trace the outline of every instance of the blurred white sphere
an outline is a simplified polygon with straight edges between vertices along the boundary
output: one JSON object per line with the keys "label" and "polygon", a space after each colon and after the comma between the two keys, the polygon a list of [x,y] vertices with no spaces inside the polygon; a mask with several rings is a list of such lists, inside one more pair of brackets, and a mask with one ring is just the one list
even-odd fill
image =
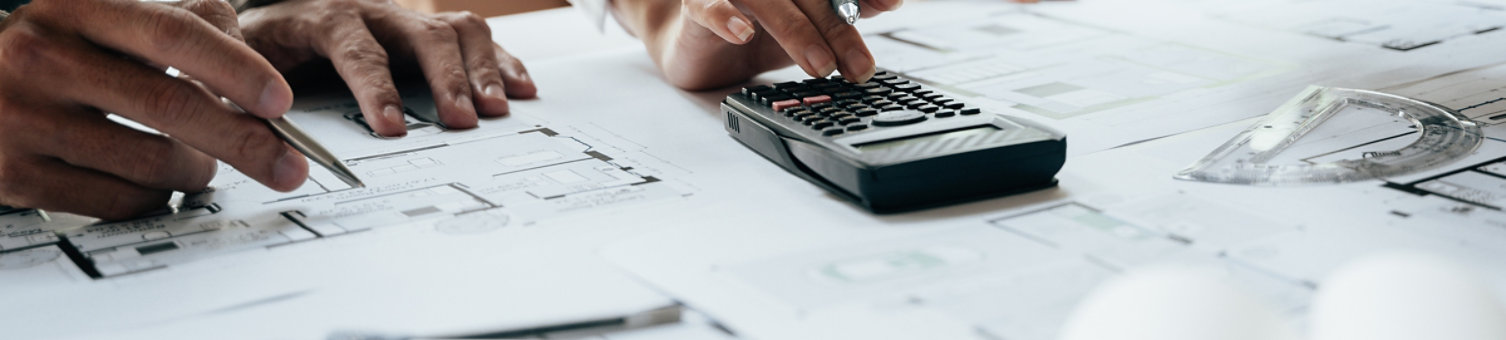
{"label": "blurred white sphere", "polygon": [[1084,300],[1064,325],[1059,339],[1068,340],[1292,340],[1297,337],[1275,310],[1251,295],[1226,283],[1219,276],[1182,267],[1151,267],[1132,271],[1099,287]]}
{"label": "blurred white sphere", "polygon": [[1313,340],[1405,340],[1428,339],[1470,340],[1506,340],[1506,308],[1485,282],[1471,274],[1469,270],[1442,258],[1418,253],[1395,253],[1368,257],[1339,269],[1321,284],[1319,293],[1315,296],[1310,315]]}

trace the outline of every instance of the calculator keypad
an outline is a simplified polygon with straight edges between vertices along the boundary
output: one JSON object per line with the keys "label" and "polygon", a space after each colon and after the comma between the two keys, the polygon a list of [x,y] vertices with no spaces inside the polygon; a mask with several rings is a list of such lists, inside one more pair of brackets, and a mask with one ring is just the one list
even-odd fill
{"label": "calculator keypad", "polygon": [[817,78],[744,88],[742,93],[759,105],[766,105],[789,121],[791,126],[804,126],[825,136],[834,136],[846,133],[866,130],[872,127],[887,127],[907,125],[929,120],[981,114],[981,109],[967,107],[962,103],[888,71],[879,71],[870,81],[858,84],[847,82],[839,77]]}

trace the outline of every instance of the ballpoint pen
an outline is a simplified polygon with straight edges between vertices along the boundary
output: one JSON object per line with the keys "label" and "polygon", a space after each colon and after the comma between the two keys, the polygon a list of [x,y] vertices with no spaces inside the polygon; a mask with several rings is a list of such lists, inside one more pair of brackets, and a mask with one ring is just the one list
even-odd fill
{"label": "ballpoint pen", "polygon": [[832,5],[837,14],[849,24],[851,25],[856,23],[860,16],[860,8],[858,4],[858,0],[831,0]]}
{"label": "ballpoint pen", "polygon": [[[335,156],[286,117],[278,117],[270,119],[264,119],[271,130],[281,139],[316,163],[332,172],[335,176],[352,187],[365,187],[364,183],[347,167]],[[232,102],[225,100],[226,103],[238,110],[245,111],[244,109]]]}
{"label": "ballpoint pen", "polygon": [[280,138],[312,160],[330,171],[341,180],[352,187],[364,187],[364,183],[346,166],[330,152],[285,117],[266,119],[268,125]]}

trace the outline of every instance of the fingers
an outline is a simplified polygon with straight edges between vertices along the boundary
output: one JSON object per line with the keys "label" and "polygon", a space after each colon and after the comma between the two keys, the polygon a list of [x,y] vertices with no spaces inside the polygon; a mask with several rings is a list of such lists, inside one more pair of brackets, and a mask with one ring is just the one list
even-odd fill
{"label": "fingers", "polygon": [[492,47],[501,65],[504,70],[503,75],[506,93],[509,97],[518,98],[534,98],[537,94],[537,89],[535,84],[521,61],[507,52],[499,45],[492,43]]}
{"label": "fingers", "polygon": [[491,32],[484,19],[470,12],[460,12],[456,13],[442,13],[438,17],[451,26],[459,36],[459,41],[466,72],[468,76],[472,92],[476,95],[474,103],[476,112],[484,116],[493,117],[506,116],[510,111],[507,101],[507,86],[504,80],[498,53],[494,49],[495,44],[491,37]]}
{"label": "fingers", "polygon": [[327,28],[329,38],[319,43],[319,52],[329,58],[338,73],[347,84],[358,101],[366,121],[373,131],[382,136],[393,137],[406,135],[401,98],[388,67],[389,57],[386,51],[371,34],[358,14],[351,13],[336,19],[332,17]]}
{"label": "fingers", "polygon": [[120,220],[164,208],[172,194],[171,190],[149,189],[110,175],[69,165],[53,159],[39,156],[7,157],[0,165],[0,195],[4,199],[3,205],[33,208],[99,217],[108,220]]}
{"label": "fingers", "polygon": [[384,19],[396,19],[400,21],[389,21],[380,19],[371,26],[374,30],[396,30],[379,33],[377,35],[402,38],[388,41],[390,47],[410,53],[417,62],[429,85],[441,121],[446,128],[461,129],[474,128],[478,121],[463,60],[458,44],[458,33],[449,25],[441,21],[427,18],[399,17],[387,17]]}
{"label": "fingers", "polygon": [[70,165],[96,170],[116,176],[146,188],[171,190],[191,193],[203,191],[216,173],[215,159],[187,145],[167,137],[143,133],[111,121],[102,114],[85,110],[72,110],[73,112],[57,112],[48,123],[29,125],[44,138],[30,148],[38,152],[56,157]]}
{"label": "fingers", "polygon": [[[794,61],[808,74],[814,77],[826,77],[837,69],[836,56],[828,45],[827,40],[802,10],[802,9],[789,1],[750,0],[742,3],[760,20],[762,25]],[[828,8],[825,14],[835,20],[834,10]],[[823,0],[811,0],[828,3]]]}
{"label": "fingers", "polygon": [[795,0],[795,2],[807,16],[829,46],[837,55],[839,68],[844,76],[854,82],[866,82],[875,72],[875,63],[873,58],[857,29],[836,15],[829,0]]}
{"label": "fingers", "polygon": [[[54,76],[33,80],[40,86],[54,89],[59,96],[80,104],[115,113],[154,128],[199,150],[223,161],[274,190],[289,191],[303,184],[307,176],[307,164],[303,157],[276,137],[263,120],[237,111],[222,102],[219,97],[192,83],[171,77],[147,66],[109,55],[96,47],[79,44],[54,44],[49,47],[50,62],[40,63],[34,66]],[[159,144],[159,150],[173,150],[176,146]],[[170,162],[194,165],[194,159]],[[71,86],[77,83],[89,83],[91,87]],[[58,140],[65,145],[74,141]],[[76,138],[89,138],[85,135]]]}
{"label": "fingers", "polygon": [[[71,7],[66,12],[72,14],[54,19],[64,21],[90,41],[153,63],[171,66],[201,81],[216,93],[223,95],[260,117],[277,117],[288,111],[292,101],[291,89],[276,70],[266,60],[245,44],[226,34],[192,12],[178,8],[128,1],[94,1]],[[199,10],[220,13],[212,16],[227,15],[234,17],[233,10],[225,6],[207,6],[199,6]],[[73,2],[52,1],[40,3],[48,6],[72,6]],[[66,11],[56,10],[49,12],[60,13]]]}
{"label": "fingers", "polygon": [[684,11],[698,24],[710,30],[729,43],[741,45],[750,42],[755,32],[751,21],[728,0],[685,0],[684,5]]}
{"label": "fingers", "polygon": [[220,31],[230,36],[237,41],[245,41],[244,37],[240,30],[237,16],[233,7],[229,2],[221,0],[185,0],[176,2],[166,2],[173,6],[187,10],[209,23]]}
{"label": "fingers", "polygon": [[862,6],[861,15],[863,18],[867,18],[875,16],[883,12],[886,12],[898,10],[903,4],[903,0],[859,0]]}

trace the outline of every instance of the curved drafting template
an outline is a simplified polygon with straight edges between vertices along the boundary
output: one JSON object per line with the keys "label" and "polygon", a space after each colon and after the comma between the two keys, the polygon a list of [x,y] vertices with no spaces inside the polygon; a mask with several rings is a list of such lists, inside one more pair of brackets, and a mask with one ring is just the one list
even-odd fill
{"label": "curved drafting template", "polygon": [[[1345,183],[1405,175],[1441,166],[1470,155],[1485,141],[1480,125],[1461,114],[1436,104],[1378,92],[1312,86],[1201,160],[1176,175],[1176,179],[1217,183],[1269,186]],[[1394,150],[1361,152],[1359,159],[1320,157],[1305,158],[1289,163],[1275,160],[1320,126],[1338,117],[1352,115],[1386,116],[1408,120],[1416,131],[1416,142]]]}

